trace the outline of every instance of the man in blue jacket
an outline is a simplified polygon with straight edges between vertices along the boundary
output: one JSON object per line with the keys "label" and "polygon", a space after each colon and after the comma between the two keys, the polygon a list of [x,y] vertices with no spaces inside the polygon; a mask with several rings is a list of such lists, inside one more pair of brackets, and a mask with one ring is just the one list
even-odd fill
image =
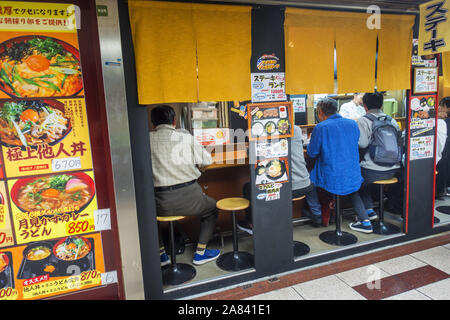
{"label": "man in blue jacket", "polygon": [[[315,159],[315,164],[310,176],[310,178],[314,185],[326,191],[331,194],[340,196],[349,195],[353,197],[360,188],[363,180],[359,163],[359,153],[358,144],[360,133],[357,123],[352,120],[344,118],[336,112],[338,107],[336,100],[327,97],[319,101],[317,105],[318,118],[320,122],[314,128],[307,151],[308,156]],[[370,228],[372,228],[370,222],[369,223]]]}

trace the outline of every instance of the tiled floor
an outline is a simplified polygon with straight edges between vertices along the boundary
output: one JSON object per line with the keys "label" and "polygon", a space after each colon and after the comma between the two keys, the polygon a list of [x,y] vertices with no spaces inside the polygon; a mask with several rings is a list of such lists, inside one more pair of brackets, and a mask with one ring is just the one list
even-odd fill
{"label": "tiled floor", "polygon": [[441,235],[370,253],[365,255],[331,263],[323,266],[279,276],[277,281],[262,281],[198,298],[198,299],[249,300],[389,300],[450,300],[450,231]]}

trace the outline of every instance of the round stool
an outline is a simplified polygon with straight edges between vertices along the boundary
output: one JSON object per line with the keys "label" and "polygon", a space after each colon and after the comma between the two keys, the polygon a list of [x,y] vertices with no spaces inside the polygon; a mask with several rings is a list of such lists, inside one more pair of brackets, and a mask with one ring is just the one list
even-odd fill
{"label": "round stool", "polygon": [[196,275],[196,269],[192,265],[183,263],[176,263],[176,256],[174,231],[173,222],[179,220],[184,219],[184,216],[172,216],[164,217],[158,216],[157,220],[161,222],[169,222],[171,251],[170,253],[171,259],[171,264],[162,268],[162,272],[163,282],[164,285],[178,285],[193,279]]}
{"label": "round stool", "polygon": [[242,198],[224,198],[226,199],[219,200],[216,205],[218,209],[226,211],[231,211],[232,215],[232,221],[233,227],[232,231],[233,235],[233,251],[226,253],[222,255],[217,259],[216,264],[220,269],[227,271],[239,271],[245,269],[252,268],[254,265],[254,259],[253,255],[247,252],[243,252],[238,250],[237,228],[235,212],[238,211],[244,210],[250,206],[250,202],[246,199]]}
{"label": "round stool", "polygon": [[398,182],[398,179],[394,177],[394,178],[383,180],[375,181],[372,183],[380,185],[380,198],[379,215],[379,219],[373,223],[373,231],[375,234],[386,235],[394,234],[400,232],[400,228],[394,225],[384,222],[384,185],[394,184]]}
{"label": "round stool", "polygon": [[340,196],[335,194],[336,200],[336,227],[335,231],[326,231],[320,234],[319,237],[323,242],[333,245],[341,246],[345,246],[353,244],[357,242],[358,238],[354,235],[350,233],[342,231],[341,230],[342,218],[340,210]]}
{"label": "round stool", "polygon": [[[310,251],[310,247],[304,243],[303,242],[295,241],[294,242],[293,248],[294,252],[294,257],[297,257],[305,255],[309,253]],[[304,195],[302,196],[297,198],[293,198],[292,201],[296,201],[301,200],[306,198],[306,196]]]}

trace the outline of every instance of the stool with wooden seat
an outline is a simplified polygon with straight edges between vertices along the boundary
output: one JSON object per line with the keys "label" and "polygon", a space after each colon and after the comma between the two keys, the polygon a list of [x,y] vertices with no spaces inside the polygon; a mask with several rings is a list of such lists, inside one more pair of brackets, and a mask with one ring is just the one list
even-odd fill
{"label": "stool with wooden seat", "polygon": [[164,285],[178,285],[193,279],[196,275],[196,269],[192,265],[184,263],[176,263],[176,253],[175,244],[174,229],[173,222],[184,219],[184,216],[170,216],[164,217],[158,215],[157,220],[161,222],[169,222],[170,239],[171,251],[170,249],[171,264],[162,268],[162,272],[163,282]]}
{"label": "stool with wooden seat", "polygon": [[254,267],[254,259],[253,255],[247,252],[243,252],[238,249],[237,229],[236,216],[235,217],[236,211],[242,211],[246,209],[250,206],[250,202],[246,199],[242,198],[224,198],[226,199],[219,200],[216,205],[218,209],[230,212],[232,213],[232,219],[233,247],[233,251],[223,254],[217,259],[216,263],[219,268],[226,271],[237,271]]}
{"label": "stool with wooden seat", "polygon": [[380,196],[379,215],[379,219],[373,223],[373,231],[375,234],[386,235],[394,234],[400,232],[400,228],[394,225],[384,222],[384,185],[394,184],[398,182],[398,179],[394,177],[394,178],[382,180],[374,181],[373,184],[380,185]]}
{"label": "stool with wooden seat", "polygon": [[335,218],[336,227],[334,231],[326,231],[320,234],[319,237],[323,242],[333,245],[341,246],[345,246],[353,244],[357,242],[358,238],[354,235],[350,233],[341,230],[342,219],[340,207],[340,195],[335,195],[336,202],[335,206],[336,214],[336,220]]}
{"label": "stool with wooden seat", "polygon": [[[295,241],[294,242],[294,257],[297,257],[305,255],[309,253],[310,251],[310,247],[304,243],[303,242]],[[304,194],[303,196],[295,198],[292,199],[293,202],[305,199],[306,197]]]}

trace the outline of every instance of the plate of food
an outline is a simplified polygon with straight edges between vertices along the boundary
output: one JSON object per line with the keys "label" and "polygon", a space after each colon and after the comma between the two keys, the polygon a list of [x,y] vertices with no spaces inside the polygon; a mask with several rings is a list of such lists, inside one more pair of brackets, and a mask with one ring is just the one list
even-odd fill
{"label": "plate of food", "polygon": [[266,173],[266,167],[264,165],[260,164],[258,164],[256,168],[256,175],[259,176],[260,176]]}
{"label": "plate of food", "polygon": [[79,52],[76,48],[64,41],[51,37],[39,35],[31,35],[27,36],[22,36],[10,39],[0,44],[0,89],[8,95],[14,98],[50,97],[59,96],[67,97],[77,95],[83,89],[81,69]]}
{"label": "plate of food", "polygon": [[278,121],[278,130],[280,134],[284,134],[288,133],[290,129],[290,125],[289,121],[285,119],[282,119]]}
{"label": "plate of food", "polygon": [[7,101],[0,104],[0,143],[7,147],[20,147],[24,150],[26,146],[37,147],[37,145],[45,143],[49,145],[53,145],[65,138],[72,128],[69,117],[65,115],[65,107],[63,103],[53,100],[43,101]]}
{"label": "plate of food", "polygon": [[56,174],[45,176],[20,179],[16,181],[11,190],[11,198],[15,205],[21,210],[25,212],[48,210],[56,210],[60,208],[71,207],[80,208],[76,212],[82,211],[91,201],[95,194],[95,185],[93,180],[86,173],[80,172],[68,174]]}
{"label": "plate of food", "polygon": [[53,253],[59,260],[68,261],[73,261],[81,259],[87,256],[91,250],[91,243],[86,239],[80,236],[70,236],[60,240],[54,245],[53,249]]}
{"label": "plate of food", "polygon": [[269,134],[269,136],[275,133],[277,128],[276,124],[272,121],[270,121],[265,124],[265,130],[268,136]]}
{"label": "plate of food", "polygon": [[263,124],[259,122],[255,122],[252,126],[251,131],[253,136],[258,137],[260,137],[264,132],[264,128]]}
{"label": "plate of food", "polygon": [[266,177],[272,180],[277,180],[282,177],[285,173],[286,171],[286,167],[284,161],[276,160],[271,160],[266,166]]}

